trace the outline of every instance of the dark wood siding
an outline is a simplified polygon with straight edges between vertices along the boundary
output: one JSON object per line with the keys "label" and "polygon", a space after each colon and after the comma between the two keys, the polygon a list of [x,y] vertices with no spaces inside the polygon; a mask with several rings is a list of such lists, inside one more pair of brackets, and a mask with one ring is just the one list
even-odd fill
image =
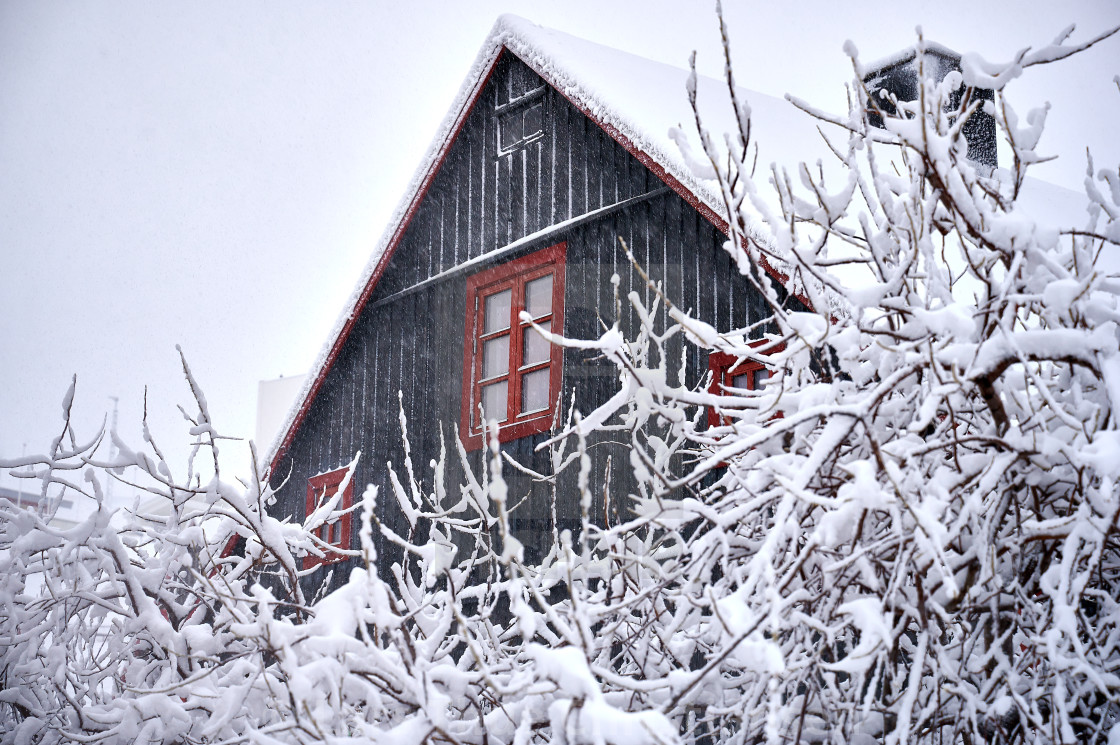
{"label": "dark wood siding", "polygon": [[[519,249],[525,253],[567,240],[565,335],[590,339],[601,334],[600,318],[612,324],[615,304],[611,276],[619,274],[624,332],[634,331],[636,319],[624,298],[633,288],[649,303],[653,294],[632,268],[618,240],[623,237],[637,259],[673,302],[720,328],[738,327],[763,316],[763,302],[737,275],[720,232],[555,90],[543,91],[543,134],[508,154],[499,154],[497,112],[545,85],[539,77],[508,52],[502,56],[410,223],[384,274],[272,479],[279,488],[276,514],[302,520],[307,478],[347,463],[359,449],[362,453],[356,476],[355,498],[368,483],[378,487],[379,518],[401,533],[408,527],[396,505],[387,469],[390,462],[404,481],[400,410],[407,416],[414,469],[426,486],[430,484],[429,461],[438,456],[441,435],[447,447],[449,493],[456,496],[463,477],[455,453],[455,428],[459,422],[467,272],[453,273],[455,267],[539,232]],[[564,402],[574,393],[580,410],[588,412],[611,397],[619,385],[615,369],[585,352],[568,350],[564,359]],[[511,469],[505,470],[515,498],[532,493],[519,519],[526,530],[548,526],[548,493]],[[620,504],[633,487],[626,477],[628,454],[622,444],[594,448],[593,474],[602,475],[609,455],[613,464],[613,501]],[[548,230],[549,226],[660,188],[659,195],[564,231]],[[505,450],[534,470],[548,472],[548,454],[534,451],[543,434],[508,443]],[[692,349],[680,374],[687,385],[698,385],[707,369],[706,353]],[[322,582],[329,567],[322,567],[308,581],[324,590],[342,583],[345,572],[337,572],[327,587]],[[560,508],[562,527],[578,526],[574,497]],[[400,554],[379,536],[376,541],[383,568]],[[674,363],[681,358],[679,334],[668,352]],[[452,273],[420,288],[415,286],[444,272]],[[574,485],[575,471],[562,480],[562,487]],[[473,453],[473,466],[477,469],[481,455]]]}

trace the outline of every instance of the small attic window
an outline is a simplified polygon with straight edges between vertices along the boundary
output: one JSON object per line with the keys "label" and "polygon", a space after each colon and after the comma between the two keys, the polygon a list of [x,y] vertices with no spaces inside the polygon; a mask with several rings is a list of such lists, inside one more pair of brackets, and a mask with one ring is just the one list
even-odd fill
{"label": "small attic window", "polygon": [[543,136],[544,87],[542,86],[504,105],[497,108],[498,124],[498,155],[507,155],[536,140]]}

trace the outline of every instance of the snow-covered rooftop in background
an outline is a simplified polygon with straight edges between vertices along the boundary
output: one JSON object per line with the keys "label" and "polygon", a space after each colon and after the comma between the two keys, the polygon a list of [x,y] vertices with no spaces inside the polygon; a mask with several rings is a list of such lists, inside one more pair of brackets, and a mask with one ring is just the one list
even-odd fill
{"label": "snow-covered rooftop in background", "polygon": [[932,54],[959,61],[961,57],[960,53],[936,42],[927,40],[922,43],[903,48],[889,55],[868,63],[862,63],[862,67],[865,73],[872,73],[915,59],[919,51],[923,51],[928,54]]}
{"label": "snow-covered rooftop in background", "polygon": [[[689,71],[581,39],[508,14],[500,17],[488,36],[432,142],[311,370],[264,462],[273,463],[299,418],[305,401],[313,395],[343,342],[345,332],[371,290],[377,268],[402,233],[411,206],[423,195],[455,133],[503,47],[513,53],[629,149],[645,155],[717,217],[726,214],[714,182],[705,173],[706,164],[687,90]],[[799,163],[836,162],[823,136],[843,147],[845,134],[837,127],[813,118],[788,101],[737,86],[738,100],[749,107],[751,122],[751,151],[757,183],[768,182],[771,163],[794,172]],[[704,128],[719,142],[726,133],[738,131],[726,81],[698,75],[696,84],[698,105]],[[1023,204],[1039,208],[1038,221],[1068,223],[1079,220],[1084,198],[1063,188],[1028,178]],[[908,47],[866,69],[905,59],[913,50]],[[686,157],[675,135],[685,141],[692,154]]]}

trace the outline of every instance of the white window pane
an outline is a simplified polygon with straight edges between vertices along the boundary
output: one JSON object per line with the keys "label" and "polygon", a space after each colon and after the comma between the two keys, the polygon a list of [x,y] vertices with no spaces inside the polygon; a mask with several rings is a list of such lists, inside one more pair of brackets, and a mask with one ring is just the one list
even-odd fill
{"label": "white window pane", "polygon": [[507,373],[509,368],[509,345],[510,337],[508,334],[492,339],[483,342],[482,379],[487,379]]}
{"label": "white window pane", "polygon": [[766,381],[770,378],[770,370],[765,368],[761,368],[753,371],[753,388],[757,390],[761,389]]}
{"label": "white window pane", "polygon": [[522,375],[521,407],[522,413],[527,413],[547,409],[549,404],[549,384],[550,372],[549,367]]}
{"label": "white window pane", "polygon": [[337,545],[341,543],[341,521],[336,521],[330,524],[330,537],[329,542],[333,545]]}
{"label": "white window pane", "polygon": [[550,314],[552,308],[553,276],[550,274],[533,280],[527,283],[525,288],[526,294],[526,309],[533,318],[537,318]]}
{"label": "white window pane", "polygon": [[[523,339],[523,347],[522,366],[549,361],[551,352],[551,345],[541,334],[531,327],[525,327]],[[539,324],[545,331],[551,331],[551,322],[546,322]]]}
{"label": "white window pane", "polygon": [[482,387],[482,399],[483,413],[486,420],[494,419],[500,422],[507,420],[508,380],[504,380],[498,383]]}
{"label": "white window pane", "polygon": [[484,320],[484,333],[491,333],[509,327],[512,290],[508,289],[485,297]]}
{"label": "white window pane", "polygon": [[730,382],[730,387],[742,389],[750,389],[751,387],[752,373],[745,373],[733,376]]}

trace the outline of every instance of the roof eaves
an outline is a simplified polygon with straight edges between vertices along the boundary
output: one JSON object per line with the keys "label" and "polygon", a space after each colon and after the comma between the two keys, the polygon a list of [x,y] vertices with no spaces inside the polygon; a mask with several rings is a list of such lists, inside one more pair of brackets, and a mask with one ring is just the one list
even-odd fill
{"label": "roof eaves", "polygon": [[500,19],[483,45],[454,102],[432,141],[404,196],[394,212],[356,287],[328,337],[328,343],[324,345],[275,440],[271,443],[266,460],[271,474],[291,445],[295,434],[305,418],[329,371],[340,353],[364,306],[371,296],[448,152],[495,68],[505,46],[499,40],[501,23]]}
{"label": "roof eaves", "polygon": [[[289,447],[364,306],[370,297],[441,164],[503,53],[507,50],[527,65],[657,176],[725,235],[729,230],[723,200],[672,155],[643,136],[638,126],[616,112],[612,106],[581,83],[577,76],[565,68],[562,60],[548,55],[529,41],[535,25],[516,16],[503,14],[495,23],[406,193],[390,221],[343,313],[338,320],[299,395],[266,460],[273,472]],[[785,285],[789,278],[766,263],[766,272]]]}

